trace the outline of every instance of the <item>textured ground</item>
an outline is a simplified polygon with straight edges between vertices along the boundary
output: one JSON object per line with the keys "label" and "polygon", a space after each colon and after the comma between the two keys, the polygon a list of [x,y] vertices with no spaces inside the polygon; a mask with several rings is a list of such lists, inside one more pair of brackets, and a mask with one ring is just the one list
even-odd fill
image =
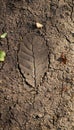
{"label": "textured ground", "polygon": [[[74,0],[0,0],[0,34],[7,32],[8,36],[4,39],[0,39],[0,50],[4,50],[6,53],[6,58],[4,62],[0,64],[0,130],[74,130]],[[40,29],[36,28],[35,23],[37,22],[43,24],[43,28]]]}

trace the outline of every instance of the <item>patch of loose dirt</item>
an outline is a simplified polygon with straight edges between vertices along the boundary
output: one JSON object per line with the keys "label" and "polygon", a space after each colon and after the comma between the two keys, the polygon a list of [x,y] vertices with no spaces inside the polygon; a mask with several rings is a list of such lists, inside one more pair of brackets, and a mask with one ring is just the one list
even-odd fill
{"label": "patch of loose dirt", "polygon": [[[0,34],[7,32],[8,34],[7,38],[3,39],[0,39],[0,49],[6,51],[6,58],[4,62],[0,64],[0,130],[74,130],[74,1],[72,0],[0,0]],[[33,60],[32,62],[33,68],[27,67],[31,65],[30,60],[32,60],[30,57],[30,52],[29,55],[29,61],[27,64],[25,58],[28,58],[28,54],[24,59],[24,55],[25,54],[21,55],[23,67],[26,65],[26,69],[22,69],[20,66],[19,59],[20,46],[21,47],[26,45],[26,41],[24,40],[29,33],[31,40],[29,37],[30,45],[27,40],[27,45],[28,49],[32,43],[32,47],[31,51]],[[43,28],[40,29],[36,28],[35,23],[38,22],[42,24]],[[38,83],[33,86],[31,83],[32,81],[32,76],[35,83],[36,83],[38,79]],[[45,44],[46,47],[39,46],[39,42],[41,44]],[[25,49],[23,53],[27,53]],[[47,48],[46,51],[42,48]],[[37,45],[35,46],[33,52],[33,46]],[[38,39],[43,39],[43,41]],[[44,59],[45,55],[47,57]],[[37,71],[39,67],[39,72]],[[48,51],[48,54],[45,52]],[[39,50],[40,48],[40,52],[38,52]],[[27,76],[27,72],[29,72],[28,74]],[[47,69],[42,69],[45,68]]]}

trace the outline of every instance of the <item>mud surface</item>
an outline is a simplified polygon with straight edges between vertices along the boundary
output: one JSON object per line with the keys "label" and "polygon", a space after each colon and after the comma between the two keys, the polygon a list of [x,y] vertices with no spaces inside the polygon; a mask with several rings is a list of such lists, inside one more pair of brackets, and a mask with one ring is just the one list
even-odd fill
{"label": "mud surface", "polygon": [[[4,50],[6,53],[6,57],[3,63],[0,62],[0,130],[74,130],[74,0],[0,0],[0,34],[7,32],[8,36],[4,39],[0,39],[0,50]],[[43,27],[40,29],[36,27],[36,22],[42,23]],[[26,52],[26,47],[29,49]]]}

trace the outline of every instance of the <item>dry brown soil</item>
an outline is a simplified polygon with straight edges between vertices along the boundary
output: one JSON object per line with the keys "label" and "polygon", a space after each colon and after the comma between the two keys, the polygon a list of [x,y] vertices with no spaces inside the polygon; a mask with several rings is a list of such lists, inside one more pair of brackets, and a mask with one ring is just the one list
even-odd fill
{"label": "dry brown soil", "polygon": [[[6,57],[4,62],[0,63],[0,130],[74,130],[74,0],[0,0],[0,35],[5,32],[9,35],[4,39],[0,39],[0,50],[6,51]],[[36,27],[36,21],[42,24],[44,27],[40,29]]]}

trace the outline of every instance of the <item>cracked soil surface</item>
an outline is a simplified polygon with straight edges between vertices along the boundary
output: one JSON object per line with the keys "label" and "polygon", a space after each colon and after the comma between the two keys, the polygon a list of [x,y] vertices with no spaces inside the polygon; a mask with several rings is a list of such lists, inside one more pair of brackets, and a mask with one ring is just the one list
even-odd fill
{"label": "cracked soil surface", "polygon": [[[0,0],[0,34],[7,32],[8,36],[4,39],[0,39],[0,50],[4,50],[6,53],[6,57],[3,63],[0,62],[0,130],[74,130],[74,0]],[[42,23],[43,27],[40,29],[35,26],[36,22]]]}

